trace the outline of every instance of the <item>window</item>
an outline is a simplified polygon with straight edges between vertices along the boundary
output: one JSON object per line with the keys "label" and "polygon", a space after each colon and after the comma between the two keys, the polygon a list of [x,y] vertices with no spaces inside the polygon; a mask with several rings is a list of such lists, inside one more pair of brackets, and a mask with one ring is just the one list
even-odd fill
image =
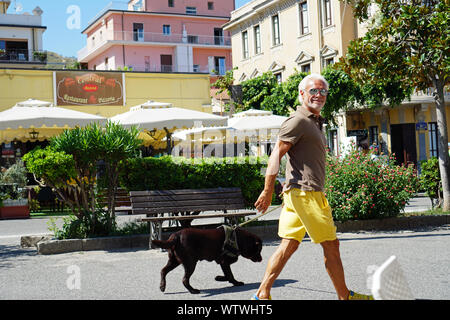
{"label": "window", "polygon": [[161,71],[164,72],[172,72],[172,55],[160,55],[161,67]]}
{"label": "window", "polygon": [[215,69],[217,74],[221,75],[225,75],[226,69],[225,61],[225,57],[214,57]]}
{"label": "window", "polygon": [[332,25],[332,13],[331,4],[331,0],[323,0],[323,14],[324,12],[323,19],[324,27],[327,27]]}
{"label": "window", "polygon": [[306,65],[302,65],[301,68],[301,72],[308,73],[312,72],[311,71],[311,65],[309,64],[304,64]]}
{"label": "window", "polygon": [[208,10],[214,10],[214,3],[212,2],[208,2],[207,6],[208,4]]}
{"label": "window", "polygon": [[224,45],[223,29],[221,28],[214,28],[214,44],[217,45]]}
{"label": "window", "polygon": [[174,0],[168,0],[168,7],[174,7]]}
{"label": "window", "polygon": [[300,34],[303,35],[309,33],[309,28],[308,9],[307,3],[306,1],[299,4],[300,18]]}
{"label": "window", "polygon": [[193,72],[200,72],[200,66],[198,64],[194,64],[193,67]]}
{"label": "window", "polygon": [[105,70],[109,70],[109,61],[107,56],[105,59]]}
{"label": "window", "polygon": [[144,33],[143,24],[141,23],[133,23],[133,40],[136,41],[144,41]]}
{"label": "window", "polygon": [[188,42],[189,43],[198,43],[198,36],[190,35],[189,34],[187,38]]}
{"label": "window", "polygon": [[186,7],[186,14],[191,14],[196,15],[197,13],[196,7]]}
{"label": "window", "polygon": [[163,25],[163,34],[166,35],[170,35],[171,33],[171,26],[169,25]]}
{"label": "window", "polygon": [[334,58],[332,57],[330,58],[324,58],[323,66],[326,67],[333,64],[334,62]]}
{"label": "window", "polygon": [[272,16],[272,30],[273,38],[272,36],[273,44],[273,45],[277,45],[280,44],[280,34],[279,23],[279,19],[278,15],[274,15],[276,16]]}
{"label": "window", "polygon": [[260,30],[260,26],[258,25],[254,27],[254,32],[255,50],[255,54],[257,54],[261,53],[261,43]]}
{"label": "window", "polygon": [[243,58],[245,59],[249,57],[248,44],[248,33],[249,32],[246,31],[242,32],[242,42],[243,54]]}
{"label": "window", "polygon": [[438,147],[437,128],[437,123],[435,122],[431,122],[429,123],[428,124],[429,144],[430,157],[438,157]]}
{"label": "window", "polygon": [[274,74],[275,78],[276,78],[278,84],[281,84],[282,82],[282,74],[281,72],[279,73]]}
{"label": "window", "polygon": [[370,126],[369,129],[369,147],[373,145],[376,145],[378,148],[378,126]]}
{"label": "window", "polygon": [[338,144],[337,133],[337,129],[332,129],[330,130],[329,131],[329,137],[328,144],[331,154],[338,156]]}

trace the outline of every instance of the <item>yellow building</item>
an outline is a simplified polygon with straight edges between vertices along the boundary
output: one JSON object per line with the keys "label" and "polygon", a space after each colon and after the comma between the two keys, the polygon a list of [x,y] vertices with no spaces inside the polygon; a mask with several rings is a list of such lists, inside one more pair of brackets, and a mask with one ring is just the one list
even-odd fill
{"label": "yellow building", "polygon": [[[209,74],[189,73],[158,73],[116,72],[112,71],[102,72],[83,70],[57,70],[9,69],[0,69],[0,112],[9,109],[18,103],[30,99],[40,100],[52,103],[56,106],[101,116],[107,118],[129,111],[131,107],[153,100],[160,102],[167,102],[176,107],[211,113],[210,84]],[[19,157],[31,148],[37,140],[30,137],[30,141],[21,141],[19,150],[17,139],[0,145],[1,153],[0,163],[13,163],[15,157]],[[112,101],[107,104],[103,101]],[[98,87],[94,84],[98,81]],[[74,100],[78,104],[73,104]]]}
{"label": "yellow building", "polygon": [[[108,118],[117,114],[129,111],[130,107],[152,100],[163,102],[171,102],[173,106],[211,113],[209,83],[209,75],[205,74],[144,73],[134,72],[116,72],[110,71],[101,73],[117,75],[123,78],[124,96],[124,103],[120,105],[63,105],[66,108],[98,115]],[[78,75],[99,72],[82,70],[64,70],[58,71],[46,70],[0,69],[0,112],[10,108],[18,102],[31,98],[56,103],[56,87],[55,78],[56,74],[68,72]]]}
{"label": "yellow building", "polygon": [[[438,137],[436,113],[436,106],[433,98],[430,93],[417,92],[411,97],[411,101],[405,102],[395,108],[385,107],[373,111],[367,110],[358,110],[347,112],[346,123],[347,135],[356,137],[357,144],[361,146],[371,146],[375,144],[383,154],[395,154],[397,162],[402,164],[413,163],[417,166],[422,160],[426,160],[433,156],[438,157]],[[448,125],[450,122],[450,92],[445,92],[446,110],[446,119]],[[447,126],[447,132],[450,137],[450,128]]]}

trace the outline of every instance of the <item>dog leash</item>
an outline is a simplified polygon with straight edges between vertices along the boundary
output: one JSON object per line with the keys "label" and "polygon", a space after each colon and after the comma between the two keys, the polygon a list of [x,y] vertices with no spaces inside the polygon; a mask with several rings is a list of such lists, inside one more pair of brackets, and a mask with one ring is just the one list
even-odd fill
{"label": "dog leash", "polygon": [[262,217],[275,210],[282,206],[283,205],[279,205],[275,207],[270,210],[255,217],[238,225],[238,227],[241,227]]}

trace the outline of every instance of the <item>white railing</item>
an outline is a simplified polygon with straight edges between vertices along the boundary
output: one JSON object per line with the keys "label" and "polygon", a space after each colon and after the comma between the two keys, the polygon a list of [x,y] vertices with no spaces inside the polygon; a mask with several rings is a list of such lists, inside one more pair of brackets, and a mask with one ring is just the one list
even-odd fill
{"label": "white railing", "polygon": [[78,51],[78,59],[82,60],[102,46],[106,44],[109,41],[117,41],[136,42],[136,44],[143,43],[152,43],[183,44],[188,44],[196,46],[210,46],[229,47],[231,50],[231,38],[222,36],[193,35],[185,34],[168,34],[148,32],[118,31],[105,33],[101,37],[95,38],[90,37],[87,39],[88,45]]}
{"label": "white railing", "polygon": [[115,31],[114,34],[113,39],[106,39],[109,40],[124,41],[145,42],[168,43],[182,43],[203,45],[212,46],[231,46],[231,38],[223,36],[215,36],[192,34],[173,34],[175,33],[166,34],[162,33],[125,31]]}
{"label": "white railing", "polygon": [[[130,71],[143,72],[165,72],[170,73],[174,72],[187,73],[207,73],[213,75],[224,75],[226,71],[233,69],[231,66],[227,66],[223,69],[219,71],[214,69],[210,70],[208,65],[166,65],[147,63],[140,63],[138,64],[134,63],[127,66]],[[119,67],[118,69],[124,69]]]}

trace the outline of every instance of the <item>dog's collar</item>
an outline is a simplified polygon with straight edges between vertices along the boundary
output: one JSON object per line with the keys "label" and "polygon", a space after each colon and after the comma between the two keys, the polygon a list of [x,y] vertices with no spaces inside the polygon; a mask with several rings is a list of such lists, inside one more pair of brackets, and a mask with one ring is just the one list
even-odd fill
{"label": "dog's collar", "polygon": [[224,229],[225,237],[222,249],[222,255],[225,255],[234,258],[238,257],[240,253],[237,241],[236,231],[236,227],[231,227],[227,225],[223,225],[218,228],[222,228]]}

